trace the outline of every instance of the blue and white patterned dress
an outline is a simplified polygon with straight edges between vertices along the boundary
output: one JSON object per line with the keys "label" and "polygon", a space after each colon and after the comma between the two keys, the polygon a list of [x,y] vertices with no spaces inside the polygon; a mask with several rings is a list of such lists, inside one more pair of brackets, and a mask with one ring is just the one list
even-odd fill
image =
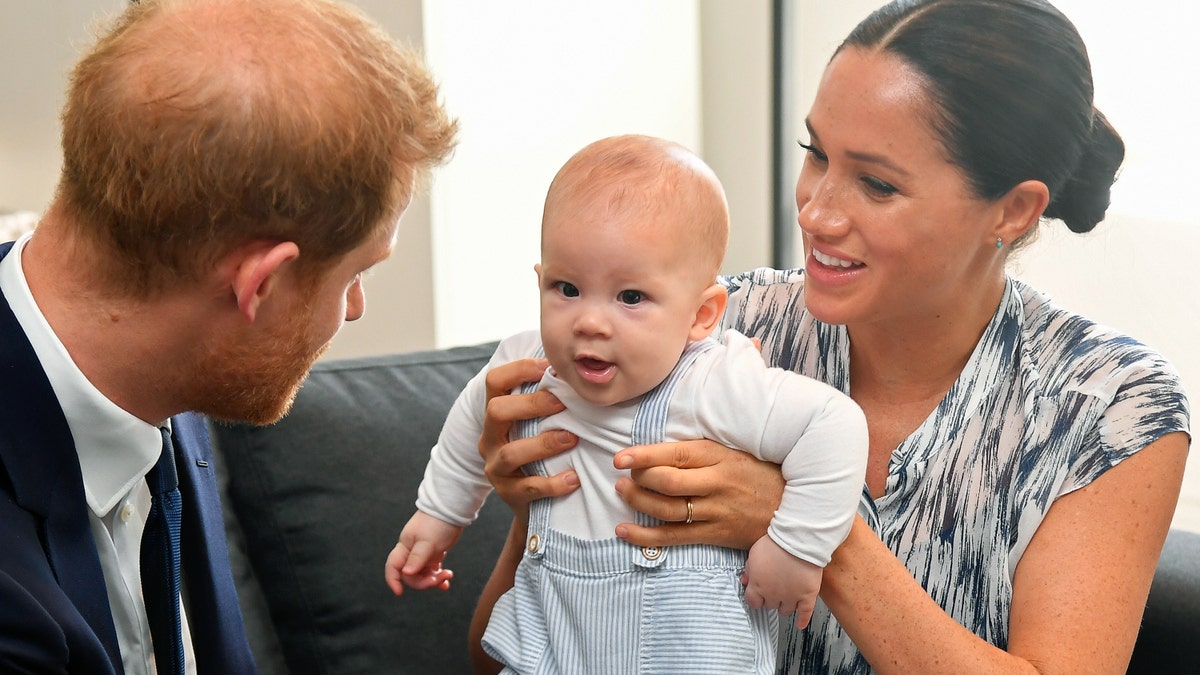
{"label": "blue and white patterned dress", "polygon": [[[1189,408],[1179,376],[1165,359],[1136,340],[1053,306],[1047,297],[1010,277],[1002,301],[959,378],[927,420],[892,452],[884,497],[867,506],[863,515],[937,603],[966,628],[1000,648],[1007,647],[1013,575],[1024,551],[1055,498],[1081,488],[1152,441],[1172,432],[1189,430]],[[804,309],[802,271],[759,270],[723,279],[731,294],[723,326],[761,339],[767,363],[808,375],[849,393],[849,336],[845,327],[820,323]],[[780,642],[780,673],[867,673],[872,670],[823,604],[819,602],[809,629],[786,631]]]}

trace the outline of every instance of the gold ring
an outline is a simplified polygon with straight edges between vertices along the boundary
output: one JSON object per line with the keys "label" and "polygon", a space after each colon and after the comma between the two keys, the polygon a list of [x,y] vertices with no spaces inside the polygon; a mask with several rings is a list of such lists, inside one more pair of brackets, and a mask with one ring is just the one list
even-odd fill
{"label": "gold ring", "polygon": [[687,514],[686,519],[684,525],[693,523],[693,517],[694,509],[692,500],[689,496],[686,499]]}

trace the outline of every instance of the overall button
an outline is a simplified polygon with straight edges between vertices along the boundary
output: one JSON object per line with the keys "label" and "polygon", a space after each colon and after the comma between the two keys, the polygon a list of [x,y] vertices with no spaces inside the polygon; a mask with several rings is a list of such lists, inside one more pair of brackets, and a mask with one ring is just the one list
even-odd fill
{"label": "overall button", "polygon": [[533,534],[528,538],[527,548],[530,553],[536,553],[540,546],[540,539],[537,534]]}
{"label": "overall button", "polygon": [[654,546],[642,547],[642,555],[648,560],[653,561],[661,557],[665,549]]}

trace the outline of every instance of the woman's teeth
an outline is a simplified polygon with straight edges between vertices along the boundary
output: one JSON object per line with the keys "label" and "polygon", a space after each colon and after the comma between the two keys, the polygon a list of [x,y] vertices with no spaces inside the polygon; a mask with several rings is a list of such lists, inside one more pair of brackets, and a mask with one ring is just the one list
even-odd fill
{"label": "woman's teeth", "polygon": [[824,254],[817,250],[813,249],[812,253],[814,258],[823,265],[845,268],[853,267],[862,264],[846,260]]}

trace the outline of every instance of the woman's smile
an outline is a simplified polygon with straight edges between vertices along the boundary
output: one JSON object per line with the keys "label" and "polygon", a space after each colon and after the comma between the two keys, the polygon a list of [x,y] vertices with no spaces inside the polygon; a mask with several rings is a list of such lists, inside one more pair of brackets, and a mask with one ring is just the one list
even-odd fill
{"label": "woman's smile", "polygon": [[832,267],[839,267],[844,268],[859,267],[863,266],[863,263],[839,258],[831,255],[825,254],[814,248],[812,252],[813,257],[819,262],[824,265]]}

